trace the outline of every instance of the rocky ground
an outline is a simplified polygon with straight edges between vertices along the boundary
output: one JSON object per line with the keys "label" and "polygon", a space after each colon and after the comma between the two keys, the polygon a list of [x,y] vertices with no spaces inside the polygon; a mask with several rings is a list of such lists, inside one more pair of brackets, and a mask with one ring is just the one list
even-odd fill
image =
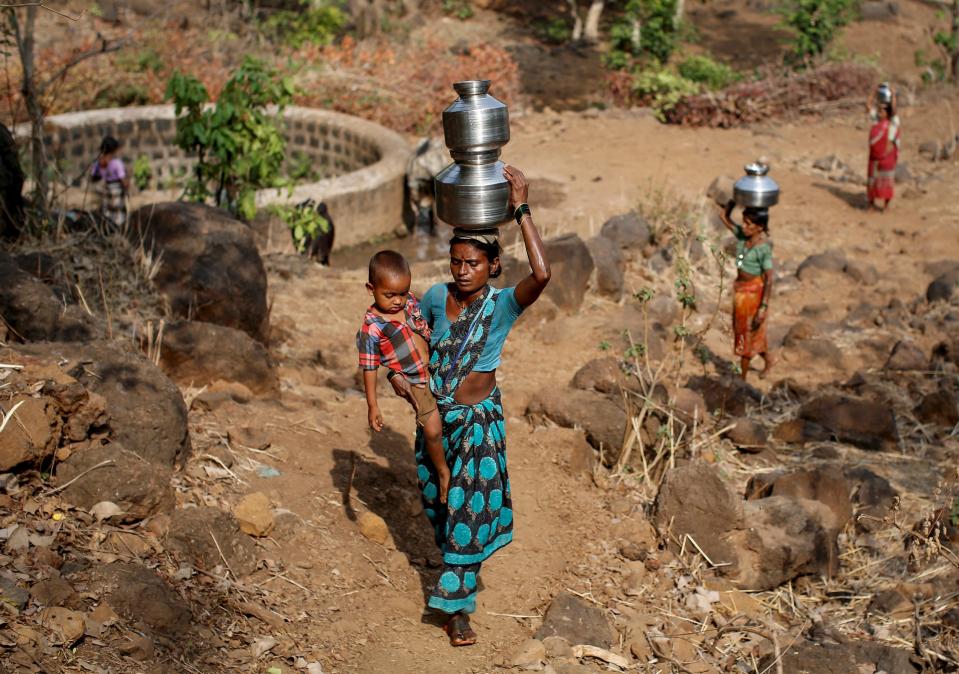
{"label": "rocky ground", "polygon": [[[380,387],[387,429],[371,435],[357,378],[353,338],[366,303],[362,250],[335,252],[331,269],[266,246],[256,230],[205,207],[172,204],[133,220],[128,237],[78,227],[58,241],[23,241],[0,254],[0,658],[6,671],[121,672],[445,672],[538,671],[573,674],[607,671],[884,673],[954,671],[959,667],[958,459],[959,317],[954,90],[913,90],[903,97],[904,149],[896,201],[885,215],[863,210],[866,123],[859,101],[847,101],[801,117],[730,130],[665,127],[644,111],[542,112],[516,116],[504,158],[528,171],[535,218],[547,237],[555,277],[545,297],[516,324],[498,377],[505,396],[517,540],[486,563],[475,625],[481,645],[455,651],[422,605],[439,563],[415,489],[410,410]],[[777,267],[769,333],[781,359],[768,378],[739,382],[731,354],[729,238],[716,220],[716,207],[744,162],[765,154],[784,192],[771,221]],[[389,243],[415,256],[414,284],[419,290],[445,278],[441,244],[415,236]],[[524,268],[514,230],[508,230],[507,283]],[[711,15],[703,18],[706,43],[719,39]],[[853,45],[869,29],[857,24],[845,37]],[[922,3],[904,3],[906,12],[926,12]],[[905,26],[892,43],[911,43]]]}

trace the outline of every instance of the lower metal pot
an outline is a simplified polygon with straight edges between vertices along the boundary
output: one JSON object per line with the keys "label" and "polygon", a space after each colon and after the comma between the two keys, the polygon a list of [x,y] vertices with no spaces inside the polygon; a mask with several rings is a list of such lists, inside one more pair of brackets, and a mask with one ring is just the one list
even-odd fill
{"label": "lower metal pot", "polygon": [[438,219],[451,226],[475,229],[484,229],[498,226],[510,218],[509,200],[510,186],[503,174],[504,163],[499,161],[477,165],[454,163],[435,176],[435,211]]}

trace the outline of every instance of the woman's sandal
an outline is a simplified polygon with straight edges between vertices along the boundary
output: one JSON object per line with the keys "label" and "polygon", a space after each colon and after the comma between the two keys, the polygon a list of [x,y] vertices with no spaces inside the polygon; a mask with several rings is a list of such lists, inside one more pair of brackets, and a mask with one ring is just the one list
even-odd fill
{"label": "woman's sandal", "polygon": [[460,613],[455,613],[449,619],[444,628],[450,639],[451,646],[456,647],[461,647],[475,644],[477,640],[477,636],[470,626],[469,620],[467,615]]}

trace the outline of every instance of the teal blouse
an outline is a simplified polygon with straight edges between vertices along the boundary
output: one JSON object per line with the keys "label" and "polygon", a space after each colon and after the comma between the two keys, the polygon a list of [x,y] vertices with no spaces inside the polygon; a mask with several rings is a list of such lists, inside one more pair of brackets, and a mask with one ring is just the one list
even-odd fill
{"label": "teal blouse", "polygon": [[741,227],[736,225],[735,235],[737,239],[736,252],[736,263],[737,269],[753,276],[759,276],[773,268],[772,251],[772,245],[769,241],[765,241],[751,248],[747,247],[746,243],[748,239],[743,232]]}
{"label": "teal blouse", "polygon": [[[514,294],[515,288],[509,287],[501,290],[495,289],[500,295],[496,303],[489,335],[483,351],[474,368],[475,371],[486,372],[495,370],[499,366],[504,342],[513,325],[523,311],[523,307],[517,301]],[[431,347],[435,345],[445,334],[451,325],[446,313],[446,306],[449,288],[445,282],[432,286],[424,295],[419,303],[424,317],[431,328]]]}

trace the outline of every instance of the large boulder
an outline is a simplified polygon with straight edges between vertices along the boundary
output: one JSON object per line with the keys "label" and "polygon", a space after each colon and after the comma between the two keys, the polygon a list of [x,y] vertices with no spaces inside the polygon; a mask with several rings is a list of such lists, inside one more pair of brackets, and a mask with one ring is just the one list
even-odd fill
{"label": "large boulder", "polygon": [[833,273],[843,273],[847,265],[847,260],[841,251],[834,250],[830,250],[823,253],[814,254],[809,256],[801,263],[797,269],[796,274],[801,280],[806,281],[814,275],[822,272]]}
{"label": "large boulder", "polygon": [[737,560],[737,551],[722,534],[729,531],[742,528],[744,521],[744,504],[731,488],[722,480],[715,468],[704,463],[697,462],[676,468],[667,472],[655,501],[653,523],[661,533],[669,530],[674,540],[682,542],[686,535],[690,535],[714,564],[735,564]]}
{"label": "large boulder", "polygon": [[889,674],[914,674],[924,670],[922,666],[913,662],[910,650],[896,648],[877,642],[855,641],[840,644],[804,642],[788,645],[783,651],[779,663],[774,655],[769,655],[759,662],[759,671],[776,671],[776,667],[782,667],[780,671],[792,673],[839,674],[861,674],[865,672],[885,672]]}
{"label": "large boulder", "polygon": [[165,326],[160,351],[160,366],[172,379],[181,384],[198,386],[211,384],[217,380],[239,382],[255,393],[259,394],[272,392],[278,389],[278,380],[272,359],[265,346],[240,330],[218,325],[196,321],[177,321]]}
{"label": "large boulder", "polygon": [[775,588],[799,576],[808,574],[830,576],[839,571],[838,535],[841,528],[829,507],[817,501],[781,496],[774,496],[746,503],[745,514],[746,527],[730,531],[724,537],[736,549],[739,558],[734,577],[736,584],[744,590],[766,590]]}
{"label": "large boulder", "polygon": [[[570,233],[545,241],[544,245],[551,268],[551,280],[544,293],[560,310],[573,311],[581,307],[594,266],[589,250],[586,245],[578,235]],[[530,273],[529,262],[503,255],[501,259],[503,270],[501,286],[514,286]]]}
{"label": "large boulder", "polygon": [[75,306],[64,306],[51,289],[34,275],[23,270],[15,259],[0,252],[0,317],[8,329],[10,341],[36,342],[41,341],[69,341],[94,339],[99,333],[92,317]]}
{"label": "large boulder", "polygon": [[595,289],[598,294],[618,301],[623,294],[624,282],[623,257],[620,248],[610,240],[601,236],[595,236],[588,241],[587,245],[596,271],[595,280]]}
{"label": "large boulder", "polygon": [[725,207],[728,203],[734,199],[734,191],[735,179],[725,175],[715,177],[706,190],[706,196],[720,206]]}
{"label": "large boulder", "polygon": [[596,391],[604,394],[620,396],[623,390],[638,390],[638,383],[635,377],[629,375],[623,368],[622,360],[611,356],[591,360],[584,365],[574,374],[571,384],[576,389],[587,391]]}
{"label": "large boulder", "polygon": [[115,562],[96,568],[93,573],[93,581],[105,601],[117,614],[142,631],[171,636],[184,632],[190,626],[191,616],[189,607],[174,589],[153,571],[137,563]]}
{"label": "large boulder", "polygon": [[60,369],[90,391],[100,395],[106,400],[112,432],[110,436],[128,450],[155,465],[170,468],[185,461],[191,447],[187,421],[187,409],[179,389],[165,374],[141,355],[126,350],[116,342],[98,341],[89,343],[59,343],[23,345],[10,350],[16,354],[52,359],[59,363]]}
{"label": "large boulder", "polygon": [[536,638],[542,640],[552,637],[561,637],[574,645],[588,645],[609,649],[613,643],[614,635],[603,609],[595,606],[567,592],[562,592],[553,599],[548,608],[542,624],[535,634]]}
{"label": "large boulder", "polygon": [[169,468],[153,465],[134,453],[124,449],[117,443],[76,451],[68,459],[57,466],[56,476],[58,484],[66,484],[75,479],[63,492],[65,500],[88,511],[96,504],[104,501],[115,503],[123,513],[112,518],[123,523],[143,520],[157,513],[171,511],[175,504],[174,493],[171,484],[172,472]]}
{"label": "large boulder", "polygon": [[645,218],[634,210],[611,218],[604,223],[600,231],[600,236],[610,240],[621,249],[633,254],[634,257],[642,253],[642,250],[651,242],[651,229]]}
{"label": "large boulder", "polygon": [[830,575],[838,569],[838,521],[828,506],[813,500],[788,496],[775,496],[753,501],[742,501],[719,476],[715,467],[702,463],[690,463],[667,472],[654,506],[654,522],[661,533],[668,532],[677,549],[689,537],[686,550],[694,543],[722,573],[730,577],[736,585],[745,590],[768,590],[804,574]]}
{"label": "large boulder", "polygon": [[935,391],[925,395],[913,411],[917,418],[923,423],[936,425],[950,430],[959,424],[959,398],[954,391],[947,388],[941,388]]}
{"label": "large boulder", "polygon": [[751,405],[758,405],[762,398],[762,394],[758,390],[736,377],[728,377],[720,378],[696,375],[688,380],[687,387],[700,392],[704,399],[709,412],[720,412],[727,415],[741,417],[746,415]]}
{"label": "large boulder", "polygon": [[166,547],[178,555],[182,559],[202,569],[209,571],[226,563],[230,571],[239,577],[249,575],[256,569],[257,559],[256,547],[250,538],[241,532],[237,521],[233,515],[212,507],[197,507],[178,510],[172,515],[168,532],[164,540]]}
{"label": "large boulder", "polygon": [[957,266],[942,272],[931,282],[927,288],[926,297],[929,302],[948,301],[953,297],[956,288],[959,283],[959,263]]}
{"label": "large boulder", "polygon": [[267,278],[251,228],[223,211],[203,204],[179,202],[168,202],[143,206],[130,215],[129,235],[135,245],[143,245],[144,249],[162,262],[153,282],[167,300],[174,316],[213,323],[242,330],[255,339],[265,343],[269,334],[269,314],[267,302]]}
{"label": "large boulder", "polygon": [[921,348],[913,342],[909,340],[901,340],[895,344],[885,365],[885,370],[902,371],[919,371],[927,369],[929,360]]}
{"label": "large boulder", "polygon": [[898,433],[895,415],[890,407],[879,402],[839,395],[824,395],[804,404],[799,411],[800,418],[811,422],[827,430],[839,441],[847,442],[863,449],[876,450],[893,450],[898,448]]}
{"label": "large boulder", "polygon": [[787,472],[753,476],[747,486],[747,494],[750,499],[759,499],[774,496],[783,496],[817,501],[827,506],[833,513],[840,527],[844,526],[853,516],[851,496],[853,487],[840,471],[822,467]]}
{"label": "large boulder", "polygon": [[526,415],[535,421],[547,419],[564,428],[582,428],[590,445],[602,452],[604,460],[610,465],[617,460],[623,445],[626,423],[626,416],[623,408],[611,398],[595,392],[574,389],[568,390],[552,390],[544,389],[534,395],[527,406]]}
{"label": "large boulder", "polygon": [[19,370],[8,370],[4,382],[9,398],[0,403],[0,407],[6,414],[16,407],[15,421],[8,424],[0,436],[0,471],[6,471],[23,464],[31,464],[50,456],[59,449],[109,431],[105,398],[86,389],[78,382],[61,371],[55,360],[27,356],[13,348],[0,349],[0,362],[11,363],[19,366]]}
{"label": "large boulder", "polygon": [[899,3],[894,0],[865,0],[859,7],[860,16],[863,21],[890,21],[897,17],[899,13]]}

